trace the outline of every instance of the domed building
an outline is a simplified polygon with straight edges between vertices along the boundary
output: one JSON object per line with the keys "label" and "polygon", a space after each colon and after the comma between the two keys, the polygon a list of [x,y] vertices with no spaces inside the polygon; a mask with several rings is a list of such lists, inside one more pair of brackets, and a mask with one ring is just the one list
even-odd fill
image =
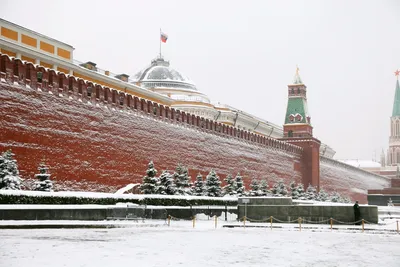
{"label": "domed building", "polygon": [[151,61],[151,65],[134,75],[134,83],[139,86],[152,91],[168,96],[174,100],[171,107],[200,116],[204,117],[211,120],[215,120],[218,112],[210,102],[209,97],[199,91],[194,83],[187,77],[180,72],[170,67],[170,63],[162,58],[159,57]]}

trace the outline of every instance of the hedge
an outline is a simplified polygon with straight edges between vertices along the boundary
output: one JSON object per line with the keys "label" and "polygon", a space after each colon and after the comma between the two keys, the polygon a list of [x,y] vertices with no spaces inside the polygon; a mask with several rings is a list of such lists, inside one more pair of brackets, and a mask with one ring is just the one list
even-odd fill
{"label": "hedge", "polygon": [[106,198],[63,196],[43,196],[21,195],[0,194],[0,204],[62,204],[66,205],[75,204],[88,204],[109,205],[113,205],[117,203],[132,203],[142,205],[167,206],[210,206],[214,205],[223,206],[238,206],[238,201],[234,199],[228,199],[220,198],[222,199],[192,198],[185,198],[184,196],[181,198],[159,198],[152,196],[153,197],[129,198],[117,198],[119,197],[112,198],[104,197]]}

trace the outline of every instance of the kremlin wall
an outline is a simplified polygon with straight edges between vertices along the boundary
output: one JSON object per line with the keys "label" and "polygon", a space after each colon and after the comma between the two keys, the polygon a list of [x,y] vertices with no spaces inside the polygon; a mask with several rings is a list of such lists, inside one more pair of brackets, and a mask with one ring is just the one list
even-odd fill
{"label": "kremlin wall", "polygon": [[[241,173],[247,187],[253,178],[266,178],[271,184],[281,177],[288,184],[293,180],[346,195],[363,203],[367,203],[367,189],[383,189],[390,185],[390,179],[346,164],[332,159],[334,152],[312,136],[312,128],[306,101],[306,88],[297,73],[295,82],[288,86],[289,101],[283,129],[264,120],[256,120],[249,113],[239,112],[228,106],[211,106],[206,96],[199,92],[192,83],[182,78],[160,85],[157,76],[174,74],[168,67],[161,57],[153,62],[156,72],[150,73],[149,67],[137,75],[134,83],[129,82],[129,75],[123,74],[108,77],[110,72],[100,75],[94,63],[74,64],[72,56],[73,47],[5,21],[1,19],[0,58],[0,151],[12,149],[18,162],[21,176],[28,182],[34,175],[40,162],[44,160],[50,167],[56,190],[76,190],[112,192],[130,183],[140,183],[150,160],[154,161],[155,166],[160,172],[165,169],[173,170],[179,162],[186,165],[192,178],[199,172],[205,176],[213,167],[222,179],[231,174]],[[22,41],[30,41],[32,47]],[[42,40],[34,44],[32,39]],[[183,101],[180,95],[187,96]]]}

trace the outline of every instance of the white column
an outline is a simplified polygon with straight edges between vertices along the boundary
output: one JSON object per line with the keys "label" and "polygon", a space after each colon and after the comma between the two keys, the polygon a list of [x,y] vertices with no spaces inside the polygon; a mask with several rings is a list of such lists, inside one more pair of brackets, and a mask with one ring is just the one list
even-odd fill
{"label": "white column", "polygon": [[16,58],[21,59],[21,53],[16,53]]}
{"label": "white column", "polygon": [[53,65],[53,68],[56,72],[58,67],[57,65]]}

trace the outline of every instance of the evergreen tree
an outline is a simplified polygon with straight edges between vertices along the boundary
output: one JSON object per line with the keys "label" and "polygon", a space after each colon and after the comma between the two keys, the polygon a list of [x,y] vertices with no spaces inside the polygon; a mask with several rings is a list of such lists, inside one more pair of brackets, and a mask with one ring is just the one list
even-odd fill
{"label": "evergreen tree", "polygon": [[258,180],[254,179],[251,182],[250,187],[251,189],[249,193],[250,196],[259,196],[260,194],[259,190],[260,186]]}
{"label": "evergreen tree", "polygon": [[350,198],[346,196],[347,197],[343,197],[342,199],[344,203],[352,203],[351,199]]}
{"label": "evergreen tree", "polygon": [[310,183],[306,191],[305,196],[307,200],[315,200],[317,195],[317,192],[315,187],[313,187]]}
{"label": "evergreen tree", "polygon": [[270,190],[269,189],[268,183],[266,179],[262,179],[260,183],[260,189],[259,187],[262,196],[267,196],[271,194]]}
{"label": "evergreen tree", "polygon": [[324,202],[328,200],[329,199],[329,195],[322,187],[316,197],[316,200],[319,201]]}
{"label": "evergreen tree", "polygon": [[286,186],[281,178],[277,183],[275,183],[273,187],[272,192],[274,196],[287,196],[288,192]]}
{"label": "evergreen tree", "polygon": [[143,177],[143,181],[139,188],[142,193],[145,194],[156,194],[157,192],[158,178],[156,177],[157,171],[154,167],[154,165],[152,161],[148,164],[148,168],[146,172],[146,176]]}
{"label": "evergreen tree", "polygon": [[304,187],[305,186],[301,183],[300,182],[297,186],[298,199],[303,200],[307,199],[306,198]]}
{"label": "evergreen tree", "polygon": [[343,202],[343,200],[341,196],[338,192],[333,192],[331,196],[330,197],[330,201],[332,202],[339,203]]}
{"label": "evergreen tree", "polygon": [[16,190],[20,190],[21,188],[21,184],[22,180],[19,175],[18,167],[17,162],[13,157],[14,155],[11,150],[7,150],[9,151],[3,152],[0,156],[0,189]]}
{"label": "evergreen tree", "polygon": [[179,163],[174,174],[174,178],[176,187],[176,194],[181,195],[190,195],[190,183],[189,185],[190,178],[188,175],[188,170],[186,167]]}
{"label": "evergreen tree", "polygon": [[226,186],[223,187],[223,191],[224,195],[236,195],[236,182],[234,178],[233,178],[231,174],[230,174],[223,180],[226,182]]}
{"label": "evergreen tree", "polygon": [[196,182],[195,180],[194,185],[193,187],[192,190],[194,196],[201,196],[205,195],[205,184],[202,176],[199,172],[196,178]]}
{"label": "evergreen tree", "polygon": [[157,192],[158,194],[167,195],[174,195],[176,191],[176,187],[175,186],[173,177],[168,171],[164,170],[161,175],[159,179],[159,185],[157,188]]}
{"label": "evergreen tree", "polygon": [[221,192],[222,191],[220,186],[221,182],[219,177],[214,170],[211,170],[209,174],[207,175],[206,180],[206,195],[208,196],[215,197],[219,197],[222,195]]}
{"label": "evergreen tree", "polygon": [[39,168],[38,166],[39,174],[35,174],[35,178],[36,178],[39,180],[35,182],[35,188],[33,188],[37,191],[44,191],[48,192],[52,191],[53,183],[50,179],[51,174],[48,173],[48,168],[44,163],[40,163]]}
{"label": "evergreen tree", "polygon": [[242,176],[238,173],[235,178],[236,184],[236,190],[235,190],[238,196],[242,196],[245,192],[245,187],[244,185]]}
{"label": "evergreen tree", "polygon": [[299,195],[298,188],[296,185],[295,181],[292,181],[290,184],[290,188],[291,194],[290,192],[292,199],[299,199]]}

